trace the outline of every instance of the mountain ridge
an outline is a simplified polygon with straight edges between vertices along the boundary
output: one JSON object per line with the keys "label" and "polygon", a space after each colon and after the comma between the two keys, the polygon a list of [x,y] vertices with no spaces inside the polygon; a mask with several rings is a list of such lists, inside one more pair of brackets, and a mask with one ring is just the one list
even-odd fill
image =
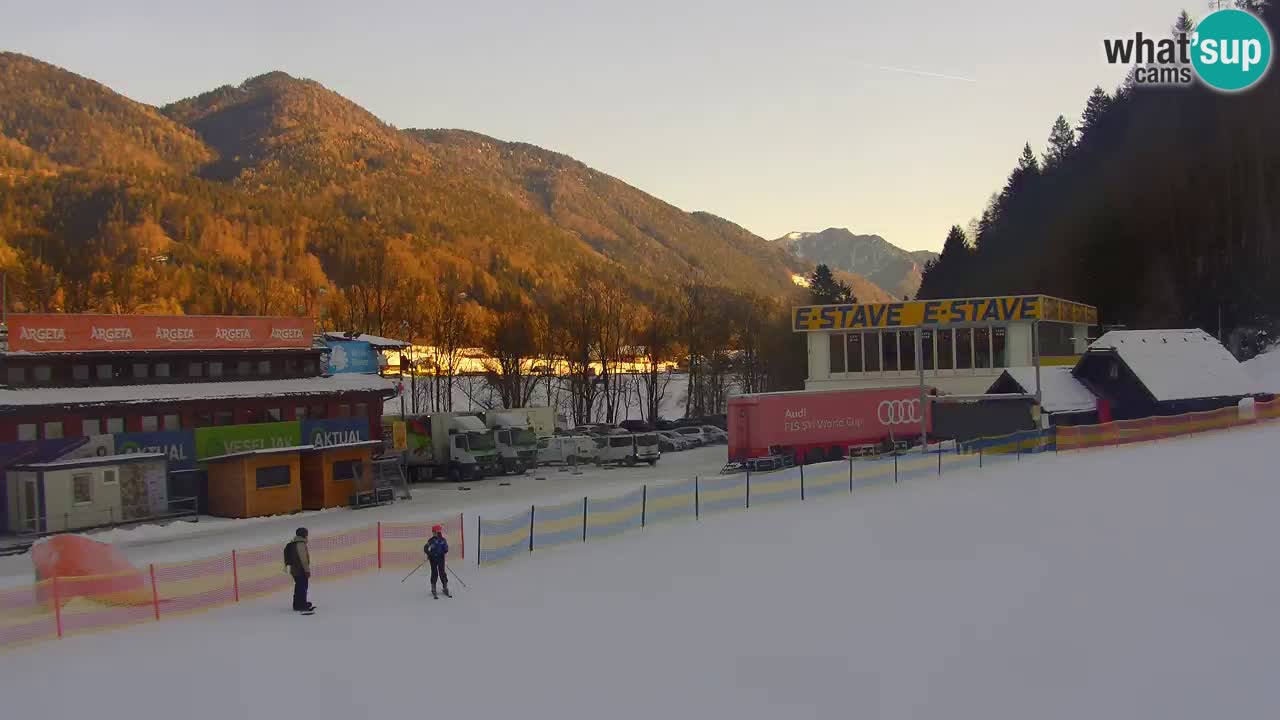
{"label": "mountain ridge", "polygon": [[828,228],[818,232],[791,232],[773,241],[804,260],[818,264],[825,264],[834,270],[859,274],[880,288],[892,299],[914,298],[919,289],[923,271],[929,262],[937,258],[937,254],[929,251],[905,251],[876,234],[858,235],[845,228]]}

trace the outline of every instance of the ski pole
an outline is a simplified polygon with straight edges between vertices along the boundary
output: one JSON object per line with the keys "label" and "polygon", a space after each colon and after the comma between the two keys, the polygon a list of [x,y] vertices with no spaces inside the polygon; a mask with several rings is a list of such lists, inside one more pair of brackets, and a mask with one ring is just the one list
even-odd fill
{"label": "ski pole", "polygon": [[426,561],[424,560],[407,575],[402,579],[402,583],[406,581],[411,576],[419,570],[422,566],[426,564]]}
{"label": "ski pole", "polygon": [[447,570],[452,574],[455,579],[463,588],[467,588],[466,584],[457,574],[457,573],[452,570],[452,568],[446,565]]}

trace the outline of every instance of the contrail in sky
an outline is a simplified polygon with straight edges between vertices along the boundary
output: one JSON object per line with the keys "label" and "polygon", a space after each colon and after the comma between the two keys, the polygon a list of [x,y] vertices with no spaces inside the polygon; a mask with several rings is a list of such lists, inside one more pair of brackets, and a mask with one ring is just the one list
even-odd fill
{"label": "contrail in sky", "polygon": [[975,79],[961,76],[930,72],[875,64],[860,62],[855,62],[856,65],[873,69],[909,74],[926,77],[930,77],[974,83],[979,82]]}

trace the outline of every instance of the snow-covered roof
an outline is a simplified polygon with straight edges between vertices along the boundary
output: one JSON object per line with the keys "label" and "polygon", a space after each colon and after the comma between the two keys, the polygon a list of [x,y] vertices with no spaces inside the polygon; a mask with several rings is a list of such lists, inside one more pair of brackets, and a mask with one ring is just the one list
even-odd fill
{"label": "snow-covered roof", "polygon": [[243,451],[210,457],[201,460],[201,463],[217,462],[246,457],[291,453],[296,453],[318,449],[312,445],[300,445],[295,446],[263,448]]}
{"label": "snow-covered roof", "polygon": [[404,341],[366,334],[361,334],[350,338],[346,333],[336,332],[325,332],[325,338],[331,341],[342,341],[367,342],[373,347],[380,350],[397,349],[401,349],[410,347],[411,343]]}
{"label": "snow-covered roof", "polygon": [[1256,393],[1255,385],[1241,365],[1219,341],[1198,328],[1168,330],[1112,330],[1090,345],[1089,353],[1113,352],[1127,365],[1158,402],[1204,398],[1247,396]]}
{"label": "snow-covered roof", "polygon": [[1253,358],[1241,364],[1254,383],[1255,391],[1259,393],[1270,394],[1280,394],[1280,346],[1275,346],[1268,351]]}
{"label": "snow-covered roof", "polygon": [[0,390],[0,406],[50,406],[170,402],[233,398],[324,395],[345,392],[369,392],[394,393],[395,387],[391,381],[373,375],[353,374],[341,374],[329,377],[295,378],[291,379],[118,386],[106,387],[10,389]]}
{"label": "snow-covered roof", "polygon": [[[1050,413],[1090,411],[1096,408],[1096,397],[1076,378],[1072,375],[1072,368],[1068,366],[1041,366],[1040,373],[1041,406],[1044,411]],[[1014,367],[1005,370],[1002,377],[1007,376],[1019,385],[1024,392],[1031,394],[1036,391],[1036,372],[1034,367]]]}

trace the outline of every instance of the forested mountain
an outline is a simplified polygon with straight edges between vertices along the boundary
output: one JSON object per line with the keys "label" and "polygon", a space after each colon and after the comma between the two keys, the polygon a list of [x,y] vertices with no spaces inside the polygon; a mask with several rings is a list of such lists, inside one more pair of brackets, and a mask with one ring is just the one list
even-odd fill
{"label": "forested mountain", "polygon": [[938,254],[927,251],[908,252],[890,243],[879,235],[857,235],[844,228],[829,228],[820,232],[793,232],[775,241],[794,252],[797,256],[812,263],[829,265],[830,269],[859,274],[881,289],[892,299],[914,296],[919,289],[923,269],[928,262],[936,258]]}
{"label": "forested mountain", "polygon": [[608,281],[642,305],[692,282],[779,298],[792,290],[791,276],[812,269],[755,235],[711,215],[683,211],[563,155],[461,131],[401,131],[317,83],[275,71],[156,109],[133,101],[89,80],[26,56],[0,54],[0,265],[8,273],[10,310],[317,314],[361,329],[388,333],[411,319],[405,310],[448,293],[491,312],[502,304],[526,306],[568,296],[586,278]]}
{"label": "forested mountain", "polygon": [[[1227,339],[1240,356],[1251,354],[1280,323],[1280,99],[1280,76],[1273,69],[1259,84],[1243,92],[1228,95],[1202,87],[1149,87],[1128,83],[1112,94],[1098,88],[1083,103],[1080,122],[1074,127],[1062,116],[1051,127],[1046,152],[1040,157],[1026,144],[1009,178],[982,215],[971,237],[959,226],[952,228],[939,261],[926,271],[920,297],[1043,292],[1097,305],[1103,322],[1139,327],[1198,327]],[[1280,8],[1274,2],[1261,9],[1270,28],[1280,27]],[[1195,21],[1188,16],[1178,21],[1188,31]]]}

